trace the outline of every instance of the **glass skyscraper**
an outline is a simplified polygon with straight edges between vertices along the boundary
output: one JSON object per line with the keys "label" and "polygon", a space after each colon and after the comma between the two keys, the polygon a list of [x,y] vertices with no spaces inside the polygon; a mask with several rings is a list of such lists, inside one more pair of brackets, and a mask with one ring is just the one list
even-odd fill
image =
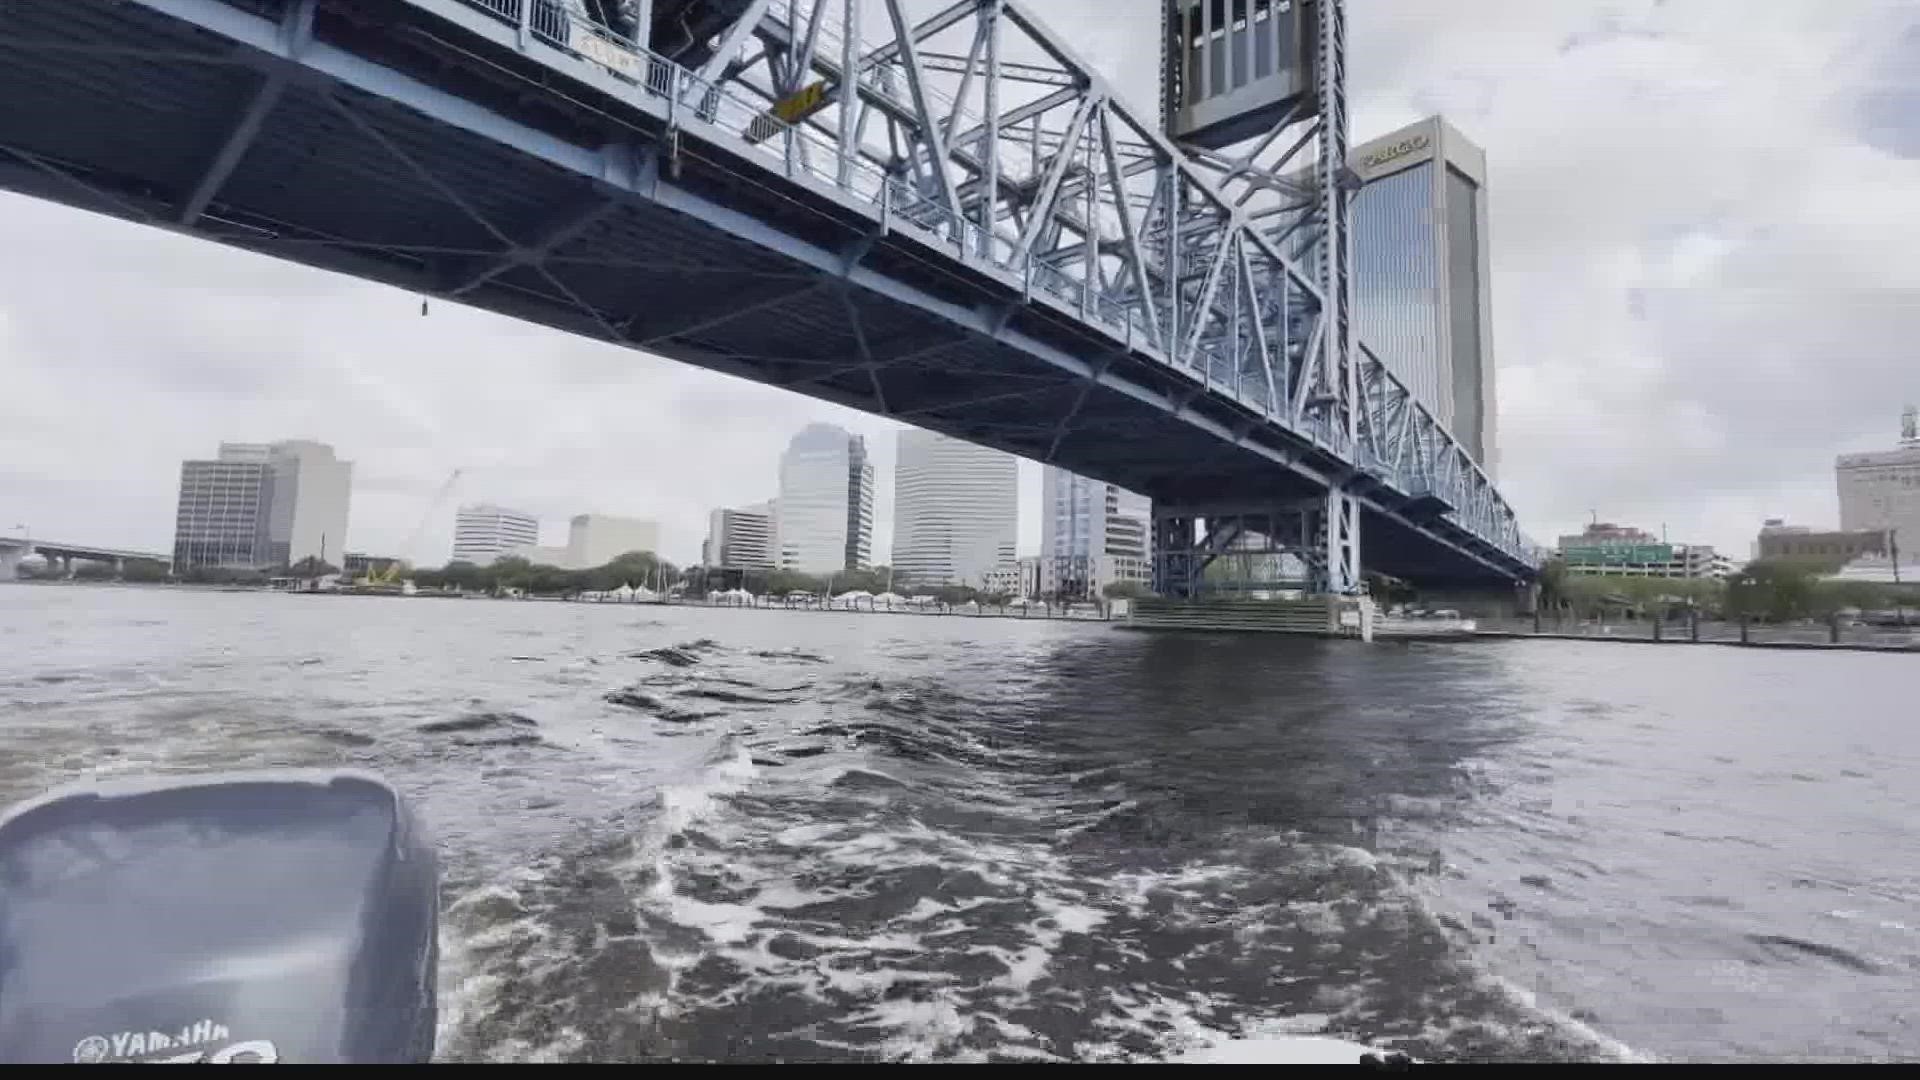
{"label": "glass skyscraper", "polygon": [[1354,240],[1355,326],[1359,337],[1416,395],[1491,476],[1497,455],[1494,371],[1491,349],[1485,153],[1437,115],[1356,147],[1349,160],[1363,185],[1355,197],[1351,220]]}
{"label": "glass skyscraper", "polygon": [[831,424],[810,424],[793,437],[780,461],[780,494],[776,503],[774,532],[779,548],[779,566],[818,576],[871,565],[874,494],[874,468],[866,454],[864,439]]}
{"label": "glass skyscraper", "polygon": [[1042,528],[1039,585],[1044,596],[1094,597],[1107,585],[1122,580],[1150,583],[1152,503],[1144,496],[1049,465],[1042,477]]}

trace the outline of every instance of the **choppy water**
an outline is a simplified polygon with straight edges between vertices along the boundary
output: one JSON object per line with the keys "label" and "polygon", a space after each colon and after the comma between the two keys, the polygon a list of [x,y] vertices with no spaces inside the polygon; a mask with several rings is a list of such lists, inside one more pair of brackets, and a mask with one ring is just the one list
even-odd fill
{"label": "choppy water", "polygon": [[1913,658],[1551,642],[1432,646],[1131,634],[1101,626],[946,618],[284,596],[24,585],[0,589],[0,802],[78,777],[267,764],[347,764],[379,770],[419,800],[446,854],[443,1059],[1154,1059],[1225,1036],[1327,1031],[1439,1058],[1883,1058],[1920,1056],[1920,1036],[1906,1019],[1920,985],[1920,729]]}

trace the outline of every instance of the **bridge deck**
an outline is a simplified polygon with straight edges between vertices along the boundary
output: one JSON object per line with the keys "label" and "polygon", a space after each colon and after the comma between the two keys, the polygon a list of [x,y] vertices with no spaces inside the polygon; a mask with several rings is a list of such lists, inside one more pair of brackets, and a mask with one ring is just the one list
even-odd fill
{"label": "bridge deck", "polygon": [[[1152,347],[1007,273],[956,259],[934,238],[896,220],[879,231],[868,209],[817,179],[768,167],[738,140],[681,115],[677,155],[661,155],[671,105],[582,60],[573,74],[533,61],[456,0],[328,0],[318,4],[309,39],[291,46],[271,0],[8,5],[0,14],[0,187],[462,302],[960,436],[1159,497],[1283,500],[1315,496],[1349,467],[1316,439],[1263,422],[1258,411],[1157,359]],[[1388,500],[1365,500],[1364,564],[1414,581],[1479,584],[1523,576],[1512,556],[1446,519],[1414,521]]]}
{"label": "bridge deck", "polygon": [[171,563],[172,556],[168,553],[115,549],[92,545],[0,536],[0,551],[38,554],[89,561],[111,561],[120,560]]}

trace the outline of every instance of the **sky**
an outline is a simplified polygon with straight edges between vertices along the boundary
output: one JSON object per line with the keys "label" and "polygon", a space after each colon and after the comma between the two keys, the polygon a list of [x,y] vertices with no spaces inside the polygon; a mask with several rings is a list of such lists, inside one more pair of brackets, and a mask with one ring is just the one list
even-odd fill
{"label": "sky", "polygon": [[[1371,0],[1350,5],[1350,88],[1355,142],[1438,111],[1488,152],[1500,485],[1532,537],[1547,542],[1596,515],[1745,556],[1762,518],[1834,526],[1833,456],[1893,444],[1902,402],[1920,400],[1920,3],[1873,0]],[[546,543],[561,543],[569,516],[591,511],[658,519],[666,558],[695,561],[710,509],[774,496],[778,456],[790,434],[819,419],[865,435],[880,474],[875,555],[889,551],[895,424],[778,390],[438,301],[423,318],[418,296],[8,194],[0,197],[0,525],[70,542],[159,551],[169,549],[180,460],[212,455],[221,440],[320,439],[356,464],[348,546],[437,564],[447,557],[455,503],[493,500],[542,514]],[[1040,0],[1032,5],[1151,116],[1159,21],[1153,0]],[[1022,463],[1022,552],[1038,548],[1038,466]],[[446,501],[434,503],[453,469],[464,470]]]}

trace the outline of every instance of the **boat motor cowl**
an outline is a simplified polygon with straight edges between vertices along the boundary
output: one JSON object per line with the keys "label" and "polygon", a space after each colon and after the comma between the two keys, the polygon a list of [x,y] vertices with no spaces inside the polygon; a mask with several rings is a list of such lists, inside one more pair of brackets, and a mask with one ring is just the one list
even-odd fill
{"label": "boat motor cowl", "polygon": [[419,1062],[431,1058],[436,1014],[438,875],[433,849],[401,796],[375,775],[339,770],[288,770],[70,786],[16,808],[0,818],[0,1063],[105,1062],[305,1063]]}

